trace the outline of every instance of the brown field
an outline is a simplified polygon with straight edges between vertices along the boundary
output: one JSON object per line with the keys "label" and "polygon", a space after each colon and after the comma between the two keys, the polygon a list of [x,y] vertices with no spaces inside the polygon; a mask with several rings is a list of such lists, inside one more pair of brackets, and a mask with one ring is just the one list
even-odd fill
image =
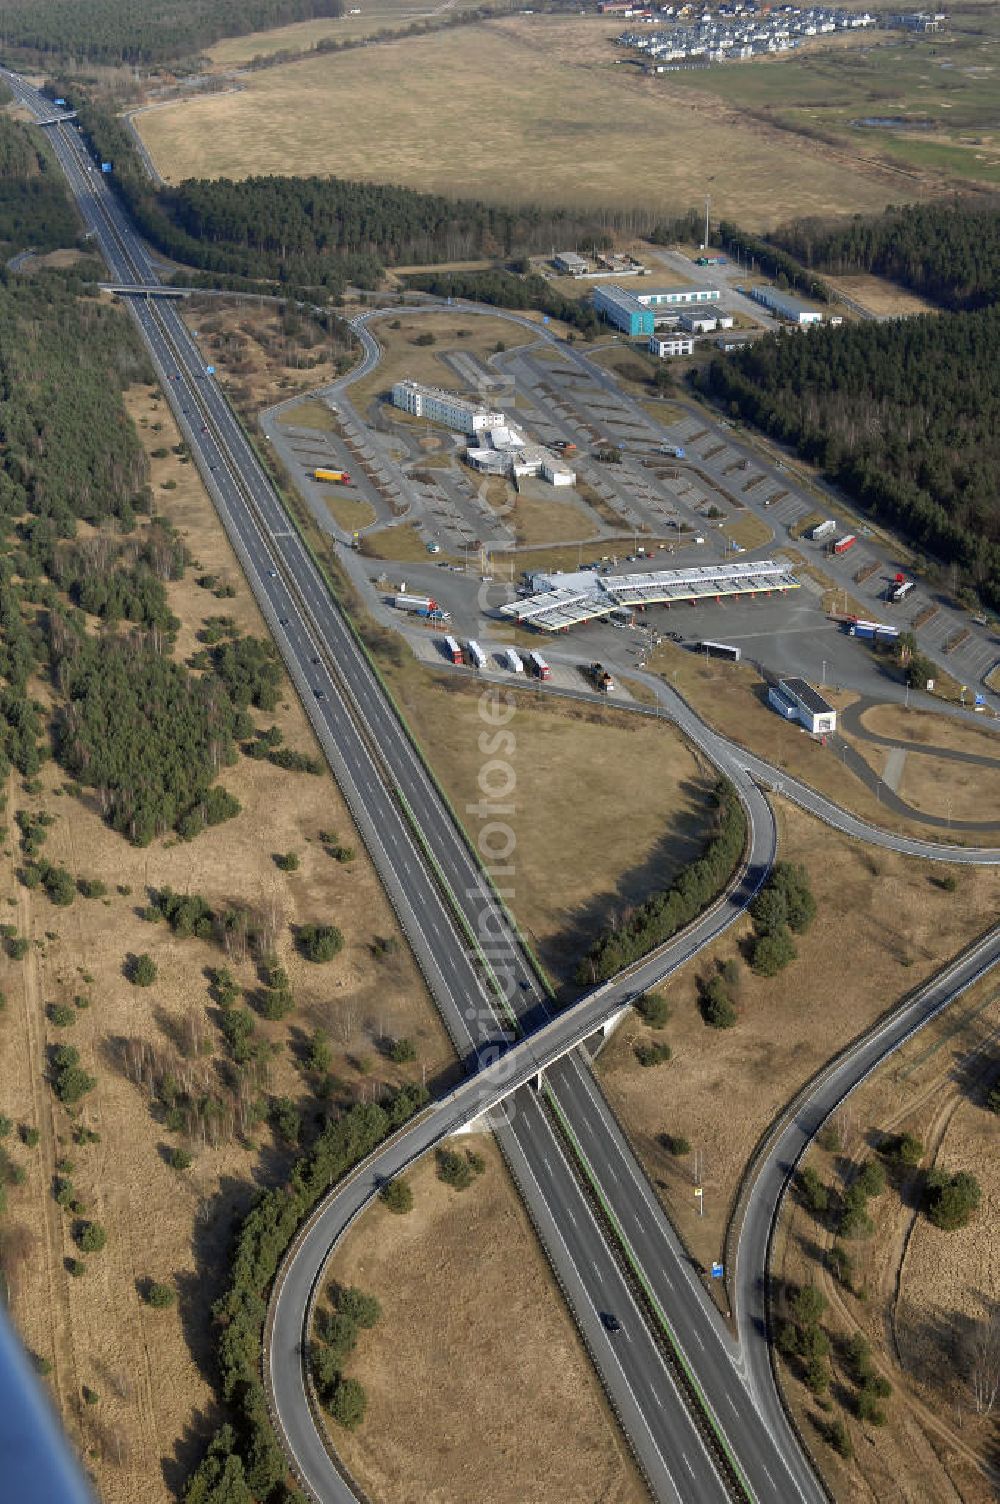
{"label": "brown field", "polygon": [[[715,175],[713,192],[734,219],[755,228],[798,215],[879,209],[899,195],[898,178],[845,151],[833,157],[824,146],[800,139],[790,154],[786,135],[709,96],[681,96],[619,64],[607,40],[616,30],[613,24],[555,17],[516,17],[270,69],[247,78],[244,89],[148,112],[137,121],[157,165],[173,182],[186,176],[280,172],[327,173],[510,202],[533,200],[597,207],[646,205],[681,210],[700,198],[709,163]],[[453,151],[455,140],[490,141],[491,169],[485,174],[474,156]]]}
{"label": "brown field", "polygon": [[[429,558],[425,538],[414,524],[403,523],[397,526],[378,528],[367,534],[361,542],[362,553],[370,557],[404,563],[427,562]],[[457,562],[456,557],[443,550],[436,558],[446,562]]]}
{"label": "brown field", "polygon": [[[442,357],[447,351],[459,351],[483,361],[501,344],[509,348],[528,342],[531,335],[508,320],[487,315],[452,313],[408,315],[404,311],[397,319],[379,319],[373,327],[383,351],[379,364],[370,374],[350,386],[348,396],[358,412],[363,413],[367,404],[390,390],[395,380],[406,379],[429,383],[465,396],[474,395]],[[430,425],[400,412],[393,412],[393,421],[414,423],[431,431]],[[432,334],[437,344],[431,346],[415,344],[418,336]]]}
{"label": "brown field", "polygon": [[764,520],[747,511],[735,516],[724,522],[721,530],[731,541],[738,544],[748,551],[761,547],[769,543],[775,536],[773,531]]}
{"label": "brown field", "polygon": [[648,1498],[575,1332],[502,1159],[491,1138],[459,1139],[459,1146],[473,1145],[486,1161],[486,1170],[465,1192],[457,1193],[438,1180],[432,1160],[422,1161],[408,1177],[414,1193],[414,1210],[397,1217],[378,1204],[350,1230],[328,1267],[329,1276],[375,1295],[383,1308],[379,1325],[362,1336],[348,1371],[365,1385],[369,1406],[365,1424],[356,1434],[333,1428],[333,1443],[370,1497],[400,1504],[468,1504],[525,1504],[526,1500],[557,1499],[567,1504],[638,1504]]}
{"label": "brown field", "polygon": [[887,704],[871,707],[862,714],[862,724],[874,734],[924,746],[936,746],[993,758],[1000,763],[1000,733],[986,724],[981,726],[952,715],[939,715],[914,707]]}
{"label": "brown field", "polygon": [[[640,900],[653,887],[663,885],[700,848],[711,774],[672,727],[596,706],[552,703],[526,692],[509,696],[515,712],[508,728],[513,740],[502,749],[514,787],[505,801],[515,808],[503,817],[514,835],[513,875],[504,877],[511,908],[557,978],[567,981],[595,932],[620,907]],[[493,755],[481,749],[480,691],[470,682],[432,676],[414,663],[388,674],[401,706],[474,840],[487,823],[467,808],[483,798],[479,782]],[[566,790],[581,790],[581,798],[566,799]]]}
{"label": "brown field", "polygon": [[824,274],[824,280],[836,291],[841,292],[877,316],[897,317],[939,311],[936,306],[906,289],[877,276],[868,275],[832,276]]}
{"label": "brown field", "polygon": [[[195,1164],[182,1175],[167,1167],[163,1151],[179,1141],[156,1119],[147,1095],[125,1077],[121,1041],[140,1037],[210,1084],[219,1065],[208,1059],[183,1061],[186,1030],[197,1027],[221,1063],[225,1053],[206,989],[205,968],[227,961],[219,946],[180,938],[138,916],[149,886],[199,892],[215,906],[239,899],[274,913],[280,951],[298,1006],[283,1024],[257,1020],[257,1032],[278,1047],[264,1089],[311,1105],[297,1061],[302,1039],[319,1025],[330,1030],[337,1092],[347,1099],[427,1066],[430,1080],[450,1077],[453,1053],[405,945],[377,961],[372,948],[378,937],[399,937],[396,923],[333,781],[242,759],[221,778],[244,805],[240,816],[188,843],[168,840],[137,850],[101,822],[93,799],[68,796],[55,763],[44,766],[42,794],[29,798],[15,782],[7,812],[8,856],[0,886],[11,922],[34,943],[24,962],[0,961],[6,998],[2,1111],[41,1130],[39,1147],[13,1151],[29,1170],[25,1187],[11,1190],[8,1222],[33,1229],[33,1250],[13,1302],[13,1315],[30,1349],[53,1364],[49,1385],[74,1439],[85,1447],[105,1504],[173,1500],[214,1416],[209,1306],[223,1284],[233,1215],[245,1208],[257,1184],[281,1178],[289,1157],[265,1124],[215,1148],[194,1142]],[[264,628],[194,468],[173,457],[151,461],[156,502],[181,531],[198,564],[169,589],[172,609],[182,619],[178,655],[192,652],[195,628],[210,614],[226,613],[250,633]],[[76,874],[104,879],[109,896],[56,910],[41,892],[19,887],[11,866],[19,860],[13,814],[22,806],[56,815],[44,853]],[[100,1144],[77,1148],[71,1143],[71,1122],[42,1076],[45,1046],[61,1038],[75,1044],[98,1083],[82,1104],[78,1119],[101,1134]],[[108,1232],[108,1246],[77,1280],[66,1272],[72,1220],[52,1199],[52,1176],[59,1157],[71,1156],[76,1191]],[[342,927],[346,944],[327,966],[310,966],[292,949],[290,925],[330,917]],[[167,408],[154,391],[134,391],[128,403],[149,449],[179,441]],[[291,692],[273,717],[291,747],[316,751],[302,708]],[[400,1071],[383,1060],[376,1045],[387,1034],[414,1037],[417,1064]],[[174,1310],[152,1311],[140,1299],[137,1283],[150,1277],[174,1284],[180,1298]],[[128,953],[151,953],[160,971],[153,988],[135,988],[121,974]],[[87,993],[93,1003],[60,1031],[47,1022],[44,1007]],[[357,848],[353,862],[337,864],[316,838],[322,828]],[[194,581],[203,570],[238,586],[236,598],[219,601]],[[277,870],[272,854],[293,849],[301,859],[294,875]],[[244,986],[256,983],[252,962],[228,962]],[[100,1394],[97,1405],[81,1404],[83,1384]]]}
{"label": "brown field", "polygon": [[580,541],[595,537],[596,521],[588,510],[573,494],[547,486],[544,482],[533,483],[522,483],[521,493],[512,495],[513,507],[506,516],[509,524],[513,526],[517,545],[522,547]]}
{"label": "brown field", "polygon": [[[982,1109],[983,1091],[995,1072],[994,1039],[1000,1023],[1000,992],[995,974],[973,988],[909,1043],[852,1097],[837,1119],[843,1139],[842,1155],[813,1147],[808,1160],[827,1184],[842,1186],[845,1167],[859,1163],[882,1132],[911,1132],[926,1146],[922,1164],[974,1171],[983,1190],[982,1206],[967,1228],[948,1233],[934,1228],[919,1211],[915,1175],[894,1184],[869,1204],[874,1234],[847,1244],[854,1266],[851,1291],[836,1283],[820,1257],[835,1239],[793,1196],[785,1204],[774,1269],[782,1279],[816,1282],[830,1303],[823,1323],[836,1341],[862,1330],[871,1343],[878,1370],[894,1385],[885,1428],[862,1427],[852,1413],[850,1379],[833,1391],[854,1442],[855,1463],[846,1466],[821,1444],[817,1449],[838,1499],[895,1504],[918,1498],[932,1504],[985,1504],[995,1496],[976,1463],[990,1455],[996,1419],[976,1415],[962,1345],[966,1335],[1000,1297],[993,1236],[1000,1213],[1000,1164],[995,1153],[996,1119]],[[802,1385],[787,1373],[785,1391],[809,1436],[818,1417]]]}
{"label": "brown field", "polygon": [[[929,813],[959,820],[979,821],[994,818],[1000,825],[1000,761],[993,769],[964,765],[950,760],[912,752],[907,756],[898,790],[900,796],[916,808]],[[995,831],[992,840],[995,844],[999,832]]]}
{"label": "brown field", "polygon": [[[740,1017],[734,1028],[720,1032],[704,1025],[697,1007],[694,975],[689,971],[665,988],[673,1013],[664,1031],[651,1031],[636,1017],[624,1022],[599,1058],[599,1072],[605,1089],[671,1215],[695,1256],[704,1262],[720,1256],[729,1211],[751,1149],[776,1112],[828,1058],[990,923],[1000,903],[1000,873],[992,869],[960,870],[958,895],[946,893],[935,882],[942,868],[869,849],[842,837],[779,799],[780,858],[806,865],[819,910],[808,934],[794,938],[799,957],[775,979],[758,978],[745,968],[736,1002]],[[694,1154],[675,1159],[659,1143],[661,1133],[682,1134],[703,1157],[704,1217],[697,1216],[691,1173]],[[740,957],[740,943],[750,921],[733,929],[698,962],[697,974],[708,977],[717,962]],[[634,1056],[634,1044],[649,1037],[666,1038],[674,1051],[671,1063],[643,1069]],[[844,966],[845,936],[849,938],[850,965]]]}

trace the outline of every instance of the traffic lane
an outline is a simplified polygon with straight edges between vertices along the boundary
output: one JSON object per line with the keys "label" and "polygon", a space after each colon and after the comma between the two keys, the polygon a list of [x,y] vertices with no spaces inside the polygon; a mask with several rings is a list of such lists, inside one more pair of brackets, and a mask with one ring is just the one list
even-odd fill
{"label": "traffic lane", "polygon": [[[547,1248],[566,1250],[557,1263],[578,1272],[566,1295],[591,1351],[658,1499],[697,1504],[728,1500],[727,1492],[612,1254],[532,1088],[525,1088],[513,1100],[508,1130],[497,1134],[506,1153],[508,1132],[521,1152],[514,1162],[520,1185]],[[610,1336],[601,1318],[610,1315],[621,1322],[621,1331]]]}
{"label": "traffic lane", "polygon": [[549,1078],[567,1112],[586,1158],[591,1163],[633,1252],[672,1327],[680,1349],[699,1382],[715,1420],[759,1499],[781,1504],[796,1498],[807,1504],[821,1504],[825,1496],[807,1468],[801,1472],[786,1461],[789,1453],[794,1464],[798,1448],[788,1424],[763,1423],[753,1397],[745,1385],[743,1368],[714,1308],[694,1275],[692,1258],[680,1248],[637,1160],[626,1143],[613,1115],[587,1076],[586,1067],[571,1057],[549,1071]]}

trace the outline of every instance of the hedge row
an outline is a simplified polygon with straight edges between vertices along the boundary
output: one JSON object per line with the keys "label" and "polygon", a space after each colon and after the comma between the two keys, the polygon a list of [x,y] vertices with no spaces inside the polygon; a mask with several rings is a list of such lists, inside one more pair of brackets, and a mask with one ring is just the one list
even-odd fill
{"label": "hedge row", "polygon": [[218,1429],[203,1460],[188,1482],[184,1504],[305,1504],[301,1494],[287,1482],[287,1463],[269,1419],[260,1365],[268,1292],[280,1263],[299,1226],[332,1185],[414,1115],[429,1098],[425,1088],[413,1085],[400,1088],[385,1105],[359,1104],[338,1119],[327,1124],[309,1152],[299,1159],[287,1184],[262,1193],[243,1221],[232,1253],[230,1286],[213,1307],[222,1395],[231,1408],[232,1420]]}
{"label": "hedge row", "polygon": [[668,940],[702,911],[728,883],[742,855],[746,837],[745,816],[734,786],[726,780],[720,780],[712,791],[716,806],[712,834],[701,857],[682,871],[668,890],[659,891],[631,912],[626,922],[607,930],[597,939],[578,969],[578,980],[583,984],[606,980]]}

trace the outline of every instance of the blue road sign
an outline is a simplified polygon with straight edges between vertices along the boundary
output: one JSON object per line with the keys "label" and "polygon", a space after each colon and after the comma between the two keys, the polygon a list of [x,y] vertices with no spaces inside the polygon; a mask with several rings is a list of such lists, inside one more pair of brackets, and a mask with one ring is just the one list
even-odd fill
{"label": "blue road sign", "polygon": [[67,101],[63,98],[55,98],[53,102],[57,106],[65,106]]}
{"label": "blue road sign", "polygon": [[548,325],[550,321],[550,316],[544,314],[543,319],[543,324]]}
{"label": "blue road sign", "polygon": [[208,365],[204,368],[207,375],[214,375],[216,370],[215,365]]}
{"label": "blue road sign", "polygon": [[102,173],[109,174],[112,170],[112,163],[108,162],[101,162],[101,169]]}
{"label": "blue road sign", "polygon": [[981,693],[977,693],[975,697],[975,707],[981,707],[985,705],[985,696]]}
{"label": "blue road sign", "polygon": [[711,1264],[711,1275],[713,1279],[721,1279],[724,1275],[724,1266],[722,1262],[716,1261]]}

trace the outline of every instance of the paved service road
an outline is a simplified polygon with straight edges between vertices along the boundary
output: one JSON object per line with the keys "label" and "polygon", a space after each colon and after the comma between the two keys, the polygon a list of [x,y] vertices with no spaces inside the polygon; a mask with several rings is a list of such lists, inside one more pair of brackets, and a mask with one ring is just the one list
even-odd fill
{"label": "paved service road", "polygon": [[[349,1500],[353,1493],[327,1453],[305,1404],[301,1351],[307,1302],[332,1240],[371,1195],[378,1181],[504,1096],[496,1133],[653,1493],[660,1500],[710,1501],[728,1496],[722,1473],[701,1435],[714,1429],[746,1496],[764,1500],[820,1500],[824,1496],[769,1386],[766,1405],[756,1390],[766,1384],[766,1334],[756,1327],[737,1351],[716,1319],[639,1168],[628,1152],[576,1044],[634,995],[677,968],[739,915],[768,872],[775,850],[774,820],[759,783],[777,778],[702,725],[680,699],[670,709],[684,730],[734,782],[746,807],[750,835],[747,859],[733,890],[665,949],[555,1018],[510,921],[482,875],[239,425],[172,305],[137,296],[128,298],[181,425],[292,677],[462,1058],[476,1072],[332,1194],[286,1267],[275,1303],[269,1369],[280,1428],[297,1468],[319,1500]],[[85,217],[121,285],[156,284],[147,254],[68,125],[55,125],[50,137]],[[553,1130],[554,1112],[590,1168],[638,1271],[695,1379],[710,1425],[697,1426],[679,1397],[653,1331],[634,1304],[604,1226],[597,1222],[567,1160],[566,1138]],[[855,823],[878,843],[938,856],[945,848],[901,840]],[[15,92],[29,107],[49,112],[33,91],[10,75]],[[612,1341],[599,1319],[609,1307],[620,1317],[624,1331]],[[838,823],[851,818],[807,791],[822,817]],[[1000,855],[957,849],[950,860],[1000,860]],[[548,1065],[544,1096],[522,1084]],[[511,1045],[505,1024],[513,1016],[522,1041]],[[489,936],[481,946],[469,945],[468,933]]]}

